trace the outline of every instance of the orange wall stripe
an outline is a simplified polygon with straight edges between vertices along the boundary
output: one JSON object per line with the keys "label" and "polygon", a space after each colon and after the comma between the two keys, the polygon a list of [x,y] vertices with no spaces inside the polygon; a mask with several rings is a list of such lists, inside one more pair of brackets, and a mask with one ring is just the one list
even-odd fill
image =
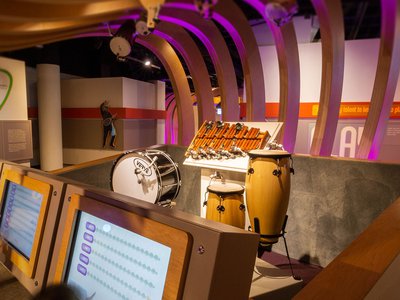
{"label": "orange wall stripe", "polygon": [[[144,109],[132,108],[110,108],[110,112],[113,114],[117,114],[117,119],[166,119],[166,112],[161,110]],[[81,119],[100,119],[101,117],[99,108],[62,108],[62,118]],[[38,118],[38,109],[35,107],[29,107],[28,110],[28,118]]]}
{"label": "orange wall stripe", "polygon": [[[339,119],[366,119],[369,109],[369,102],[343,102],[340,106],[340,112]],[[319,103],[300,103],[299,117],[304,119],[311,118],[315,119],[318,115]],[[265,103],[265,110],[266,108],[265,117],[268,118],[278,118],[279,108],[279,103]],[[394,102],[392,106],[391,110],[390,119],[400,119],[400,102]],[[242,118],[246,116],[246,107],[245,103],[240,103],[240,117]]]}

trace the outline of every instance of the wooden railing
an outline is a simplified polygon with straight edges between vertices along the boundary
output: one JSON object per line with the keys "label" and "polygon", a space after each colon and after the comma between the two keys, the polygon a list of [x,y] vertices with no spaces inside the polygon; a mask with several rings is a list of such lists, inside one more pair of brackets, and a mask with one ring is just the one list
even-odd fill
{"label": "wooden railing", "polygon": [[[384,289],[378,290],[375,288],[377,283],[392,264],[398,262],[400,251],[400,197],[392,204],[357,238],[305,287],[293,298],[297,300],[304,299],[372,299],[377,295],[381,295],[390,293],[395,297],[399,296],[400,285],[395,283],[400,277],[400,269],[394,269],[396,275],[386,276],[382,279],[388,282],[382,285],[382,280],[378,286],[390,286],[398,291]],[[368,295],[373,288],[374,296]],[[388,271],[393,272],[393,267]]]}
{"label": "wooden railing", "polygon": [[59,169],[51,171],[47,172],[55,175],[58,175],[69,172],[88,167],[97,165],[114,160],[118,158],[121,154],[121,153],[114,155],[94,160],[82,163],[69,166]]}

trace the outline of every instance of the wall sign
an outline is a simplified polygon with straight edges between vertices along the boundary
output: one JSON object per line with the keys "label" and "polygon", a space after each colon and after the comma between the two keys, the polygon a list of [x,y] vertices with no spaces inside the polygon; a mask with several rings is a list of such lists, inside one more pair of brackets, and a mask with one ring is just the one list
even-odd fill
{"label": "wall sign", "polygon": [[13,81],[13,79],[11,73],[6,70],[0,68],[0,111],[6,102],[8,98],[12,87]]}

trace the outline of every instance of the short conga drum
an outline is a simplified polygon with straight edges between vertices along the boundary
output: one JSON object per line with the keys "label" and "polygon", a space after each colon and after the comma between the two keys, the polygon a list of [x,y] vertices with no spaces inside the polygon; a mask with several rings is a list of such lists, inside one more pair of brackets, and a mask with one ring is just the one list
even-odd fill
{"label": "short conga drum", "polygon": [[206,215],[206,219],[212,220],[238,227],[244,230],[245,222],[245,206],[243,202],[244,187],[240,185],[232,183],[218,183],[207,186],[208,195]]}
{"label": "short conga drum", "polygon": [[248,214],[253,232],[260,233],[260,240],[262,244],[272,244],[277,242],[281,234],[287,211],[290,192],[290,174],[292,170],[291,163],[291,154],[282,150],[251,150],[248,154],[250,159],[245,183],[246,191],[246,202]]}

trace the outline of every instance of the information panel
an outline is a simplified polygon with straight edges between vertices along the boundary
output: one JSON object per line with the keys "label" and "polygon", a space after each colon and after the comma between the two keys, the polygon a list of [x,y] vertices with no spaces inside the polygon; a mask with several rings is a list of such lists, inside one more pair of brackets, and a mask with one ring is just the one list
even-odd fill
{"label": "information panel", "polygon": [[67,272],[66,282],[79,290],[83,299],[162,299],[165,282],[171,253],[171,248],[89,214],[81,211],[77,223],[77,227],[71,251],[72,255]]}
{"label": "information panel", "polygon": [[43,195],[37,192],[10,181],[8,181],[4,204],[2,208],[0,230],[0,234],[3,238],[26,258],[30,259],[32,248],[37,227],[40,210],[43,199]]}

